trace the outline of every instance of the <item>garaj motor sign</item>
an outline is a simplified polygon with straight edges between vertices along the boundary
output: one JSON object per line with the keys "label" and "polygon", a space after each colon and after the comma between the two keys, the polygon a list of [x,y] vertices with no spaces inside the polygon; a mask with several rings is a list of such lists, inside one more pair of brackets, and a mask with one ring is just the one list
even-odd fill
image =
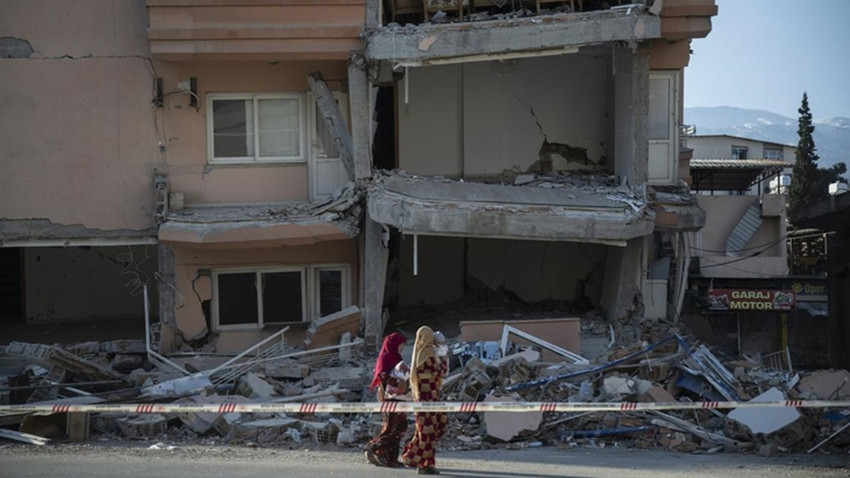
{"label": "garaj motor sign", "polygon": [[762,311],[787,311],[795,309],[796,301],[795,292],[791,290],[765,290],[743,289],[717,289],[708,291],[709,310]]}

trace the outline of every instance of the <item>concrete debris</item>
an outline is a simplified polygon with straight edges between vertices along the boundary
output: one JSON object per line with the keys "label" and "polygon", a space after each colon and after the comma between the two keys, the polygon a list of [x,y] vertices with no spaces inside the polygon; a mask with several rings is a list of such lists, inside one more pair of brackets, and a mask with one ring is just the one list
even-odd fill
{"label": "concrete debris", "polygon": [[[850,393],[850,372],[843,370],[793,372],[773,368],[746,357],[727,357],[695,339],[683,326],[637,317],[625,322],[609,321],[593,310],[579,317],[560,310],[524,323],[521,318],[454,321],[452,327],[444,327],[452,353],[451,373],[443,382],[442,399],[453,402],[514,401],[592,403],[717,401],[845,400]],[[309,343],[290,346],[273,337],[274,346],[251,347],[239,358],[200,352],[194,357],[184,351],[170,358],[190,367],[194,375],[182,376],[171,370],[160,370],[148,360],[145,348],[134,341],[92,342],[65,346],[13,343],[0,350],[0,356],[20,368],[4,367],[0,380],[2,403],[254,403],[375,401],[374,391],[368,387],[375,358],[365,355],[359,328],[361,310],[353,307],[317,320],[313,325]],[[450,425],[439,447],[458,450],[498,447],[520,448],[547,445],[659,448],[699,453],[734,451],[770,456],[812,450],[846,452],[850,445],[850,410],[776,407],[656,412],[449,413]],[[49,439],[130,439],[156,442],[201,439],[270,447],[307,441],[332,446],[363,446],[380,427],[380,415],[293,415],[233,412],[229,413],[175,413],[170,415],[111,413],[0,416],[0,438],[43,444]],[[498,342],[505,330],[510,331],[504,344]],[[587,361],[579,364],[571,354]]]}
{"label": "concrete debris", "polygon": [[118,418],[117,423],[119,428],[124,437],[132,439],[154,439],[164,434],[167,427],[167,420],[165,416],[157,414],[143,414],[119,419]]}
{"label": "concrete debris", "polygon": [[356,306],[351,306],[338,312],[313,320],[307,332],[307,337],[304,341],[305,347],[309,350],[339,344],[344,334],[348,334],[353,335],[359,332],[361,317],[360,309]]}
{"label": "concrete debris", "polygon": [[278,394],[274,386],[256,374],[252,373],[248,373],[240,379],[236,390],[239,394],[250,398],[262,400],[271,398]]}
{"label": "concrete debris", "polygon": [[[483,419],[485,426],[487,435],[500,440],[509,441],[520,435],[523,431],[536,431],[539,427],[543,416],[542,412],[517,413],[505,412],[483,412]],[[509,402],[516,402],[517,400],[508,396],[500,396],[492,394],[486,396],[484,401]]]}
{"label": "concrete debris", "polygon": [[845,400],[850,397],[850,374],[847,370],[818,371],[806,377],[801,379],[797,386],[800,393],[805,395],[810,394],[813,399],[828,400]]}
{"label": "concrete debris", "polygon": [[[745,425],[754,433],[760,433],[769,434],[781,429],[799,419],[801,415],[796,409],[787,407],[777,407],[773,408],[751,408],[735,409],[728,413],[727,417]],[[784,401],[786,398],[782,392],[776,388],[772,388],[750,400],[753,402],[769,402]]]}

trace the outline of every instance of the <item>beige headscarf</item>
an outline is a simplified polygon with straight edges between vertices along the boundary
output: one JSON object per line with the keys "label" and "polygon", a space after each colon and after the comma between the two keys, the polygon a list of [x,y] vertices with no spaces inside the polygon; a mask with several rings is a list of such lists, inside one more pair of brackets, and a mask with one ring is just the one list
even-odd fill
{"label": "beige headscarf", "polygon": [[419,401],[419,385],[418,368],[430,357],[435,356],[434,351],[434,334],[431,328],[427,326],[422,326],[417,330],[412,357],[412,364],[410,376],[411,391],[415,400]]}

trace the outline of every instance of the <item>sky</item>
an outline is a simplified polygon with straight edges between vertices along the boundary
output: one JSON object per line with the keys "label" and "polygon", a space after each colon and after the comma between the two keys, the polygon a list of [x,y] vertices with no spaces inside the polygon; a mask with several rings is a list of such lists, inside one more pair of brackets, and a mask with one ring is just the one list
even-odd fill
{"label": "sky", "polygon": [[694,39],[691,44],[692,53],[689,65],[685,70],[685,107],[710,106],[728,106],[769,111],[797,119],[803,93],[807,92],[812,115],[815,120],[836,117],[850,117],[850,0],[716,0],[719,15],[712,17],[712,30],[706,38]]}

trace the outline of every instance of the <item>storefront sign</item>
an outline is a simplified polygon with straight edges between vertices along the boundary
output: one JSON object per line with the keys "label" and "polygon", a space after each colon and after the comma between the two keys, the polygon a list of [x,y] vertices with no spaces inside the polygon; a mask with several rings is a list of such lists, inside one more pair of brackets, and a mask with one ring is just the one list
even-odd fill
{"label": "storefront sign", "polygon": [[797,302],[798,301],[815,301],[828,302],[828,292],[827,285],[824,281],[820,283],[812,281],[798,281],[790,284],[789,288],[795,292]]}
{"label": "storefront sign", "polygon": [[787,311],[795,309],[796,301],[795,292],[791,290],[770,290],[748,289],[717,289],[708,291],[709,310],[738,311]]}

